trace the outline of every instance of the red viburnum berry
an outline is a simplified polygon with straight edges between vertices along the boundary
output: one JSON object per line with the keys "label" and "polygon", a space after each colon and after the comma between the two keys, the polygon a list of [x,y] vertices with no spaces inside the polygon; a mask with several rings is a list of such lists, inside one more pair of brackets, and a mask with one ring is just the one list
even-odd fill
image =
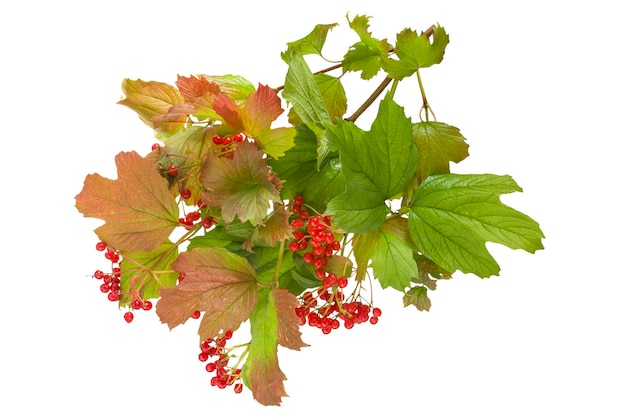
{"label": "red viburnum berry", "polygon": [[217,145],[222,145],[224,143],[223,138],[219,135],[214,135],[212,138],[213,143]]}
{"label": "red viburnum berry", "polygon": [[171,164],[171,165],[168,166],[167,171],[167,172],[170,176],[175,177],[178,175],[178,169],[176,165]]}
{"label": "red viburnum berry", "polygon": [[236,133],[238,134],[234,134],[232,138],[233,138],[233,141],[239,143],[243,141],[244,140],[244,136],[240,133]]}
{"label": "red viburnum berry", "polygon": [[180,194],[181,198],[185,200],[191,197],[192,192],[188,189],[182,189],[180,192]]}
{"label": "red viburnum berry", "polygon": [[131,323],[132,322],[134,318],[134,314],[130,311],[128,311],[124,314],[124,318],[127,323]]}
{"label": "red viburnum berry", "polygon": [[147,300],[143,301],[143,302],[141,306],[141,310],[142,309],[146,311],[151,310],[153,305],[151,301]]}
{"label": "red viburnum berry", "polygon": [[162,146],[160,144],[156,143],[154,143],[151,148],[152,150],[153,151],[158,149]]}
{"label": "red viburnum berry", "polygon": [[105,250],[107,247],[107,245],[103,242],[98,242],[96,245],[96,250],[101,252]]}

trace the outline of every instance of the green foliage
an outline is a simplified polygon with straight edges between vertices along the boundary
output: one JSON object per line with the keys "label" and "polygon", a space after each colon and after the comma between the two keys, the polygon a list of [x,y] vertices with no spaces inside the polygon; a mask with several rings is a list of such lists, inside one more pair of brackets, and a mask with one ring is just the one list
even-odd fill
{"label": "green foliage", "polygon": [[[76,199],[76,209],[85,216],[105,222],[94,230],[113,266],[104,289],[123,308],[138,309],[151,299],[156,300],[156,314],[171,329],[197,318],[202,354],[218,356],[209,364],[219,369],[211,383],[222,388],[234,384],[236,393],[245,385],[260,404],[278,406],[285,395],[285,376],[278,364],[278,345],[297,351],[306,346],[301,337],[300,326],[307,324],[327,334],[343,325],[348,329],[361,322],[376,323],[381,312],[372,302],[373,284],[399,291],[403,304],[424,312],[431,309],[430,293],[457,271],[487,277],[499,274],[501,269],[486,247],[487,241],[533,253],[542,248],[543,234],[536,220],[500,202],[500,195],[523,191],[510,176],[489,174],[463,175],[451,173],[450,162],[459,163],[468,157],[468,143],[458,128],[434,119],[419,72],[442,62],[449,37],[439,24],[420,33],[407,27],[399,31],[393,44],[374,37],[369,28],[370,17],[358,15],[347,22],[358,38],[331,67],[313,72],[307,61],[311,54],[326,59],[323,50],[336,24],[320,24],[301,39],[288,43],[281,57],[288,66],[283,87],[272,88],[232,74],[178,76],[174,85],[155,81],[123,80],[121,104],[136,112],[161,143],[145,156],[125,151],[115,157],[118,179],[112,180],[90,173]],[[354,114],[346,116],[349,94],[343,81],[350,76],[362,84],[382,72],[385,80]],[[395,98],[400,80],[414,75],[419,86],[419,113],[408,115]],[[378,111],[368,131],[357,122],[362,110],[373,105]],[[249,341],[231,347],[228,340],[245,323],[249,323]],[[273,126],[286,110],[287,126]]]}

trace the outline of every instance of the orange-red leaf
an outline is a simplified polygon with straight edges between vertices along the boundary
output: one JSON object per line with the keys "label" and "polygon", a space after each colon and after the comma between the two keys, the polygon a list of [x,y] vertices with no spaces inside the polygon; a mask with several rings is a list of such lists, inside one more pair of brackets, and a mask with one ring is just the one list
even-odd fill
{"label": "orange-red leaf", "polygon": [[217,95],[220,91],[219,86],[215,83],[210,81],[205,78],[199,78],[195,76],[186,77],[178,75],[176,85],[186,101],[193,102],[197,99],[205,97],[207,95]]}
{"label": "orange-red leaf", "polygon": [[300,350],[300,348],[310,346],[301,340],[300,321],[295,312],[295,308],[299,306],[297,298],[286,289],[274,288],[271,292],[278,317],[278,343],[287,348],[295,350]]}
{"label": "orange-red leaf", "polygon": [[291,213],[284,205],[278,204],[274,204],[272,215],[267,220],[264,225],[261,225],[258,230],[258,238],[266,241],[271,247],[276,243],[293,237],[292,230],[289,220]]}
{"label": "orange-red leaf", "polygon": [[175,200],[170,193],[167,180],[160,175],[152,158],[144,158],[134,152],[120,152],[116,157],[118,180],[107,179],[97,174],[91,174],[86,177],[82,191],[76,197],[76,208],[85,216],[104,220],[105,224],[94,230],[100,239],[116,249],[131,252],[145,251],[150,252],[167,240],[178,223],[178,207]]}
{"label": "orange-red leaf", "polygon": [[196,311],[205,312],[198,331],[201,340],[216,336],[221,329],[236,330],[242,322],[248,319],[257,301],[257,288],[254,269],[246,259],[223,248],[212,248],[195,248],[190,251],[181,253],[172,266],[176,271],[184,272],[185,278],[178,286],[163,288],[160,292],[161,298],[157,304],[156,311],[162,322],[167,324],[171,329],[183,323]]}
{"label": "orange-red leaf", "polygon": [[255,137],[269,130],[272,122],[278,118],[284,111],[281,106],[281,101],[275,90],[265,85],[259,85],[257,91],[249,95],[244,106],[245,112],[243,118],[244,130],[248,136]]}
{"label": "orange-red leaf", "polygon": [[213,104],[213,109],[224,121],[227,124],[234,130],[238,132],[243,132],[244,128],[242,118],[243,110],[229,97],[225,93],[220,93],[215,98]]}

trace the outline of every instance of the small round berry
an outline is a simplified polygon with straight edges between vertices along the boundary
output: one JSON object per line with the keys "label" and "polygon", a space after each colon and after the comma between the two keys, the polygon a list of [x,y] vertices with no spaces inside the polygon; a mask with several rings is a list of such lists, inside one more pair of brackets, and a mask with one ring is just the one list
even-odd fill
{"label": "small round berry", "polygon": [[131,303],[131,308],[135,310],[141,309],[143,304],[142,300],[135,298]]}
{"label": "small round berry", "polygon": [[214,135],[212,138],[214,144],[218,145],[222,145],[224,143],[223,138],[219,135]]}
{"label": "small round berry", "polygon": [[233,138],[233,141],[239,143],[243,141],[244,140],[244,136],[240,133],[236,133],[238,134],[234,134],[232,138]]}
{"label": "small round berry", "polygon": [[180,191],[180,195],[182,199],[186,200],[191,197],[192,192],[188,189],[184,189]]}
{"label": "small round berry", "polygon": [[192,319],[198,319],[200,317],[201,313],[200,311],[196,310],[191,316]]}
{"label": "small round berry", "polygon": [[295,241],[291,241],[288,248],[290,252],[296,252],[299,248],[299,243]]}
{"label": "small round berry", "polygon": [[174,177],[178,175],[178,168],[174,165],[172,164],[168,166],[167,171],[167,172],[169,175]]}
{"label": "small round berry", "polygon": [[124,314],[124,318],[127,323],[131,323],[132,322],[134,318],[134,314],[130,311],[128,311]]}
{"label": "small round berry", "polygon": [[304,204],[304,200],[302,196],[300,195],[295,195],[293,199],[294,205],[298,206],[302,206]]}
{"label": "small round berry", "polygon": [[158,149],[160,149],[161,145],[157,143],[154,143],[151,147],[152,151],[154,151]]}
{"label": "small round berry", "polygon": [[146,300],[142,302],[141,308],[146,311],[151,310],[153,305],[151,301],[147,300]]}
{"label": "small round berry", "polygon": [[382,313],[381,309],[377,307],[374,307],[372,310],[372,315],[375,317],[380,317]]}
{"label": "small round berry", "polygon": [[107,245],[103,242],[98,242],[96,245],[96,250],[101,252],[105,250],[107,247]]}

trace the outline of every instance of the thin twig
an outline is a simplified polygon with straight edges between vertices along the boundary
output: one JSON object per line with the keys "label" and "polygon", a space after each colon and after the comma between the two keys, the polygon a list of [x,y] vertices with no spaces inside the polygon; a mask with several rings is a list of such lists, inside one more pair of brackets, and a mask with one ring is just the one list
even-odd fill
{"label": "thin twig", "polygon": [[358,117],[371,105],[386,88],[392,80],[390,77],[386,77],[383,81],[361,106],[356,110],[354,114],[349,117],[345,119],[346,121],[355,122]]}

